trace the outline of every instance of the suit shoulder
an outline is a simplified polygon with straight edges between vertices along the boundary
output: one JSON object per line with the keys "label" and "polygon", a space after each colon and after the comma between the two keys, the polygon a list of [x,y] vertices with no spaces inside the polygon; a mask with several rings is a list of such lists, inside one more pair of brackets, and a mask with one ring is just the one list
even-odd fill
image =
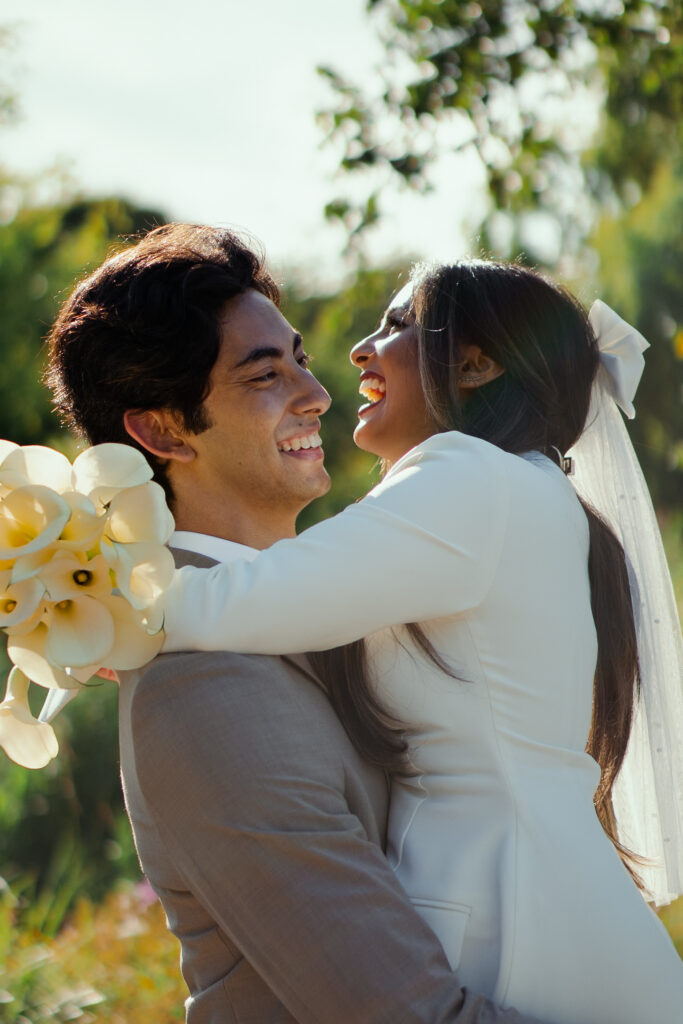
{"label": "suit shoulder", "polygon": [[136,678],[122,682],[122,713],[128,720],[123,726],[131,731],[136,747],[166,758],[170,749],[186,748],[190,744],[219,748],[232,757],[258,761],[276,741],[285,759],[308,756],[312,747],[337,751],[341,760],[349,757],[352,747],[326,696],[313,680],[292,664],[276,656],[246,655],[227,652],[186,652],[161,656]]}

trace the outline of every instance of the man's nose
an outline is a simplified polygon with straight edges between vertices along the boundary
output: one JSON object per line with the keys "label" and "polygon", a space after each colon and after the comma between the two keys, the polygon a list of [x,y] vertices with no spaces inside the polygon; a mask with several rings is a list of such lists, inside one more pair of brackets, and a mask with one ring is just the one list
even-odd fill
{"label": "man's nose", "polygon": [[319,381],[309,372],[307,375],[307,385],[296,404],[298,412],[316,413],[314,414],[321,415],[329,409],[331,402],[331,397]]}

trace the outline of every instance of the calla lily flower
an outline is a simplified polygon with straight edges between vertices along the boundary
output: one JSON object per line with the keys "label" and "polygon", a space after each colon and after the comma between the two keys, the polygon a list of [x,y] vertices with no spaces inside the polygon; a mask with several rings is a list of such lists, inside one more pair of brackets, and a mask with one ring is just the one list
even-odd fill
{"label": "calla lily flower", "polygon": [[165,591],[156,600],[141,610],[141,620],[143,625],[147,632],[152,635],[158,633],[163,628],[165,613]]}
{"label": "calla lily flower", "polygon": [[18,450],[19,445],[14,442],[4,439],[0,439],[0,467],[1,467],[6,457],[13,451]]}
{"label": "calla lily flower", "polygon": [[8,642],[8,655],[11,661],[32,681],[48,689],[79,689],[79,682],[67,673],[63,667],[49,663],[47,652],[47,645],[49,634],[48,625],[44,622],[40,622],[30,633],[18,635],[11,633]]}
{"label": "calla lily flower", "polygon": [[25,635],[33,631],[42,620],[46,611],[46,605],[42,600],[40,604],[35,610],[34,613],[27,618],[16,624],[11,626],[5,626],[4,629],[8,636],[20,636]]}
{"label": "calla lily flower", "polygon": [[53,728],[49,723],[39,721],[32,715],[28,702],[29,679],[16,666],[9,674],[5,698],[0,705],[0,745],[14,762],[26,768],[42,768],[57,755],[59,747]]}
{"label": "calla lily flower", "polygon": [[52,558],[59,548],[58,541],[37,551],[18,557],[12,565],[11,578],[12,583],[17,583],[37,575],[40,571]]}
{"label": "calla lily flower", "polygon": [[38,578],[44,586],[47,599],[52,602],[61,602],[86,596],[98,598],[109,595],[113,589],[108,564],[101,554],[89,560],[86,556],[69,551],[58,551],[46,565],[40,570]]}
{"label": "calla lily flower", "polygon": [[142,485],[121,491],[112,499],[106,520],[105,535],[111,540],[118,543],[153,542],[164,544],[169,540],[174,528],[174,520],[167,506],[164,491],[159,484],[151,481]]}
{"label": "calla lily flower", "polygon": [[71,489],[72,467],[68,459],[62,453],[47,447],[35,445],[18,447],[6,455],[0,467],[0,484],[11,489],[34,484],[44,485],[59,493]]}
{"label": "calla lily flower", "polygon": [[69,505],[53,489],[40,485],[20,486],[8,494],[0,502],[0,559],[7,560],[30,554],[43,548],[57,540],[68,520],[71,512]]}
{"label": "calla lily flower", "polygon": [[[43,714],[35,720],[26,700],[30,680],[52,691],[77,691],[94,675],[142,667],[158,654],[163,644],[163,597],[175,574],[173,558],[165,546],[175,526],[161,487],[152,481],[152,469],[139,451],[128,445],[104,444],[85,450],[72,465],[62,454],[40,446],[22,447],[0,440],[0,626],[8,636],[8,654],[14,666],[6,700],[0,705],[0,743],[12,759],[28,766],[40,767],[57,754],[56,740]],[[50,715],[65,703],[63,693],[48,694],[46,706]]]}
{"label": "calla lily flower", "polygon": [[[0,468],[1,468],[5,458],[13,451],[20,447],[15,443],[4,439],[0,439]],[[0,497],[4,496],[11,488],[0,483]]]}
{"label": "calla lily flower", "polygon": [[76,458],[73,467],[73,488],[89,497],[96,506],[106,506],[118,492],[126,488],[138,486],[152,479],[153,471],[142,454],[132,446],[115,443],[105,443],[87,449]]}
{"label": "calla lily flower", "polygon": [[123,598],[115,595],[101,601],[109,611],[114,622],[115,643],[104,661],[108,669],[121,670],[128,670],[140,667],[146,664],[159,653],[163,644],[164,634],[158,631],[154,636],[147,633],[143,625],[141,613],[137,611]]}
{"label": "calla lily flower", "polygon": [[49,662],[60,668],[73,667],[77,668],[96,663],[100,665],[105,663],[107,655],[114,643],[114,625],[110,614],[103,602],[87,596],[63,600],[47,606],[47,615],[45,621],[48,631],[45,647],[45,656]]}
{"label": "calla lily flower", "polygon": [[77,668],[69,667],[68,674],[71,678],[84,686],[94,677],[101,675],[102,670],[99,663],[93,664]]}
{"label": "calla lily flower", "polygon": [[155,602],[171,584],[175,569],[174,561],[169,549],[153,543],[139,543],[121,544],[115,543],[111,545],[102,545],[102,551],[115,573],[117,588],[136,610],[143,609]]}
{"label": "calla lily flower", "polygon": [[45,593],[45,587],[39,579],[29,579],[14,584],[10,580],[11,575],[9,571],[0,573],[0,627],[4,628],[18,625],[33,617],[40,607]]}
{"label": "calla lily flower", "polygon": [[61,495],[71,509],[70,517],[59,537],[59,543],[60,547],[76,551],[87,551],[93,549],[99,540],[104,526],[104,518],[98,515],[95,506],[91,500],[85,496],[72,490]]}

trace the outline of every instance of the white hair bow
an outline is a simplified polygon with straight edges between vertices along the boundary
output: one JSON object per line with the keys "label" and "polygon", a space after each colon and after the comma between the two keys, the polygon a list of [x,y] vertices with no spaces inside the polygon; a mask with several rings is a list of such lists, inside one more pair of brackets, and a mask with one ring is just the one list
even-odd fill
{"label": "white hair bow", "polygon": [[613,398],[630,420],[636,416],[633,401],[644,367],[644,358],[642,353],[650,346],[646,339],[603,301],[597,299],[590,308],[589,319],[599,345],[601,365],[609,378],[609,390]]}

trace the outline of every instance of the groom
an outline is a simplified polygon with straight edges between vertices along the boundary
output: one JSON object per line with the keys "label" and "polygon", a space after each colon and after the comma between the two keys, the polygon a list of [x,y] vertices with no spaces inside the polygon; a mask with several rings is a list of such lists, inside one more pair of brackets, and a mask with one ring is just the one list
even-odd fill
{"label": "groom", "polygon": [[[181,942],[183,975],[191,992],[186,1005],[189,1024],[305,1022],[309,1024],[533,1023],[459,987],[436,938],[410,905],[382,854],[388,796],[385,776],[361,758],[341,726],[305,658],[188,652],[158,657],[147,669],[122,675],[120,705],[121,769],[126,802],[142,867],[162,901],[170,927]],[[242,239],[227,230],[173,224],[156,230],[96,270],[69,298],[50,333],[49,381],[61,414],[91,443],[117,441],[140,447],[165,490],[178,526],[172,541],[177,564],[207,565],[247,557],[294,533],[297,513],[329,487],[318,430],[330,397],[308,370],[302,339],[278,311],[279,292],[258,254]]]}

